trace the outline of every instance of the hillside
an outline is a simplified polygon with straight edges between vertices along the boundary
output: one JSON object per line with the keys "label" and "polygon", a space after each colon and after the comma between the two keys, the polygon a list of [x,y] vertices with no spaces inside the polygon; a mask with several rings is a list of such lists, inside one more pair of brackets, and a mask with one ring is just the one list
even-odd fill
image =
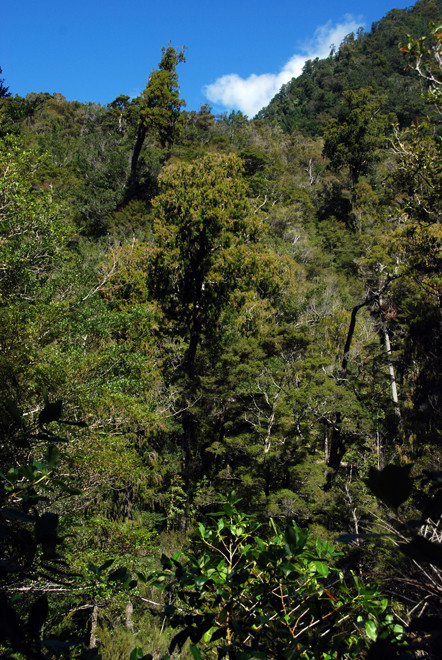
{"label": "hillside", "polygon": [[371,87],[378,96],[383,97],[383,113],[395,113],[401,127],[409,126],[416,118],[421,122],[433,109],[422,99],[422,81],[405,66],[403,55],[399,50],[408,33],[417,38],[428,34],[429,23],[438,21],[442,15],[442,3],[438,0],[421,0],[406,10],[393,9],[383,18],[372,25],[370,31],[349,34],[327,59],[308,61],[301,76],[284,85],[268,106],[258,113],[258,118],[270,123],[278,125],[286,132],[297,130],[310,135],[321,135],[330,118],[336,118],[342,106],[342,91]]}
{"label": "hillside", "polygon": [[[0,656],[7,658],[89,658],[147,660],[218,658],[320,659],[441,658],[442,371],[441,334],[442,265],[440,112],[442,91],[441,28],[427,25],[439,5],[428,0],[405,12],[392,11],[367,34],[348,38],[333,57],[307,65],[305,73],[286,88],[304,94],[298,116],[280,114],[278,95],[262,117],[250,121],[238,111],[215,117],[208,105],[195,112],[185,112],[178,82],[185,52],[164,47],[140,97],[119,96],[107,106],[69,102],[59,94],[8,95],[8,81],[0,80]],[[397,51],[404,24],[413,33],[405,54]],[[425,111],[428,121],[414,121]]]}

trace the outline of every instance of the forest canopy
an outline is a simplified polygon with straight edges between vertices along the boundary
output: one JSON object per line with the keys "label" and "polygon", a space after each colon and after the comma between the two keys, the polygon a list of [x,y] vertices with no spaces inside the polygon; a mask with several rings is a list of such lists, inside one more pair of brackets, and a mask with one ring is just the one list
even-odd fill
{"label": "forest canopy", "polygon": [[60,94],[10,95],[6,79],[0,78],[0,500],[0,652],[4,658],[324,658],[439,658],[442,652],[441,553],[441,180],[441,5],[433,0],[421,0],[407,10],[392,10],[368,32],[349,36],[328,58],[307,63],[301,76],[289,82],[254,120],[236,112],[215,116],[208,105],[189,112],[180,96],[178,67],[185,67],[185,52],[166,45],[139,98],[120,95],[107,106],[69,102]]}

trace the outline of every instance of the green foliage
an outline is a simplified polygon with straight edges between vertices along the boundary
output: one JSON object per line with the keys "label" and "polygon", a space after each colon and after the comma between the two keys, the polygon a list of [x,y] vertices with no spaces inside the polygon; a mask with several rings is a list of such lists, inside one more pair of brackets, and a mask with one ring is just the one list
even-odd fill
{"label": "green foliage", "polygon": [[[48,93],[30,94],[25,98],[17,96],[12,97],[9,93],[0,96],[0,137],[2,138],[8,135],[20,135],[23,131],[23,126],[25,121],[32,121],[35,114],[49,96]],[[0,83],[2,89],[4,89],[2,83]]]}
{"label": "green foliage", "polygon": [[[46,603],[41,599],[32,616],[34,636],[86,637],[91,614],[97,619],[96,640],[104,657],[142,656],[141,648],[164,655],[172,633],[144,612],[160,600],[148,584],[133,585],[129,572],[150,573],[159,555],[187,547],[189,530],[202,521],[187,560],[165,563],[168,612],[178,627],[174,655],[196,658],[225,653],[229,628],[231,653],[283,657],[287,647],[295,657],[346,657],[400,652],[388,643],[400,631],[372,593],[355,576],[378,575],[394,594],[396,609],[404,622],[423,597],[434,615],[439,617],[438,551],[427,545],[439,535],[440,493],[429,471],[440,469],[440,283],[440,145],[435,102],[437,98],[439,30],[428,33],[428,21],[439,6],[432,0],[422,0],[409,10],[393,10],[367,34],[349,35],[328,59],[308,62],[301,77],[285,86],[261,119],[250,121],[238,111],[215,118],[207,105],[198,112],[182,112],[176,69],[185,54],[168,47],[139,99],[119,96],[106,108],[47,94],[0,98],[1,133],[22,133],[2,139],[1,163],[0,295],[1,465],[6,496],[15,498],[24,484],[36,483],[24,515],[39,516],[57,553],[65,536],[63,555],[78,576],[48,599],[49,614],[39,629]],[[205,515],[233,484],[254,518],[234,511]],[[408,547],[410,564],[392,554],[384,529],[373,528],[372,517],[383,517],[382,500],[394,509],[383,522],[396,541]],[[415,125],[385,141],[385,115],[396,111],[400,125]],[[35,532],[35,521],[5,518],[6,533]],[[339,533],[352,542],[341,557],[315,536],[331,540]],[[424,650],[434,628],[420,621],[414,650]],[[28,611],[42,590],[23,603],[17,619],[28,630]],[[34,419],[33,438],[24,438],[21,409],[26,401],[25,419]],[[340,445],[339,469],[332,482],[326,467]],[[73,439],[57,457],[63,422]],[[397,47],[406,32],[417,36],[407,39],[407,69]],[[221,553],[232,546],[238,569],[230,570]],[[428,594],[418,571],[423,564],[433,583]],[[78,419],[88,419],[88,439],[77,432]],[[42,542],[34,543],[34,564],[45,554]],[[134,629],[123,611],[131,597]],[[421,98],[421,87],[431,86],[431,100]],[[309,526],[309,539],[292,523]],[[278,527],[261,523],[270,516],[278,520]],[[82,231],[80,238],[70,228],[72,219]],[[44,457],[41,443],[54,447]],[[400,467],[382,470],[392,460]],[[326,625],[336,621],[335,636]],[[69,498],[81,481],[81,493]],[[378,504],[364,484],[380,497]]]}
{"label": "green foliage", "polygon": [[[171,558],[162,556],[163,569],[152,576],[154,585],[174,597],[164,610],[174,628],[180,628],[171,643],[170,652],[190,639],[196,647],[192,652],[195,657],[203,657],[197,648],[202,649],[205,656],[254,658],[258,657],[305,658],[358,657],[376,638],[394,630],[390,619],[384,619],[388,601],[379,599],[376,587],[366,585],[354,575],[348,580],[332,565],[338,555],[332,545],[317,540],[315,544],[309,542],[308,533],[292,522],[282,532],[271,520],[269,540],[260,536],[267,531],[254,517],[240,512],[237,508],[238,501],[233,496],[228,498],[220,513],[211,515],[208,524],[199,523],[191,554],[187,553],[184,561],[177,555]],[[395,635],[398,639],[403,629],[396,627]]]}
{"label": "green foliage", "polygon": [[[4,98],[12,96],[11,95],[9,91],[9,87],[5,86],[4,83],[4,78],[0,78],[0,98]],[[2,70],[0,66],[0,75],[2,72]]]}
{"label": "green foliage", "polygon": [[355,91],[363,87],[372,87],[378,95],[385,95],[385,114],[395,114],[401,127],[409,126],[418,116],[421,121],[432,110],[430,105],[423,101],[418,77],[405,66],[399,48],[407,33],[414,35],[414,40],[429,34],[429,21],[440,21],[441,10],[440,3],[432,0],[418,0],[414,5],[404,9],[392,9],[384,18],[372,24],[370,32],[365,33],[361,30],[346,36],[341,44],[331,51],[328,58],[307,61],[301,75],[283,86],[267,107],[259,112],[258,117],[266,122],[278,125],[287,133],[299,130],[308,135],[322,135],[330,120],[337,117],[345,105],[343,95],[347,90]]}
{"label": "green foliage", "polygon": [[[404,640],[404,649],[415,658],[422,653],[427,657],[437,657],[440,652],[440,626],[442,619],[442,605],[440,597],[440,570],[442,566],[442,553],[440,541],[440,519],[442,511],[442,473],[435,470],[426,470],[417,477],[411,475],[412,465],[397,465],[391,464],[380,470],[371,469],[367,481],[369,489],[392,510],[394,515],[383,521],[381,525],[382,532],[373,534],[342,535],[338,540],[346,543],[350,541],[365,542],[369,538],[376,538],[378,543],[381,537],[390,540],[390,551],[396,555],[395,545],[403,555],[412,560],[408,565],[409,580],[416,575],[418,580],[422,580],[422,594],[426,601],[432,603],[433,616],[428,617],[414,612],[410,617],[407,636]],[[408,501],[414,489],[418,489],[419,493],[419,516],[410,518],[406,508]],[[394,641],[388,638],[383,641],[384,653],[394,655]],[[389,560],[395,567],[394,556]],[[375,653],[376,643],[371,650]]]}
{"label": "green foliage", "polygon": [[62,208],[54,200],[50,191],[42,189],[40,175],[45,157],[38,157],[35,152],[25,149],[18,138],[6,137],[0,141],[0,230],[1,253],[0,274],[0,304],[4,304],[9,299],[25,298],[29,300],[35,299],[37,293],[47,278],[71,233],[69,226],[62,217]]}
{"label": "green foliage", "polygon": [[160,192],[154,202],[156,246],[153,251],[151,268],[148,277],[153,295],[160,300],[168,315],[178,320],[180,329],[190,338],[187,359],[189,371],[193,371],[198,345],[205,334],[206,338],[214,334],[223,308],[228,302],[231,291],[249,253],[254,256],[248,244],[254,243],[263,229],[259,216],[253,214],[246,196],[246,189],[240,175],[241,164],[238,158],[232,155],[227,157],[207,156],[200,162],[190,165],[173,165],[166,169],[160,178]]}
{"label": "green foliage", "polygon": [[[414,372],[414,385],[410,390],[410,402],[405,411],[407,419],[422,441],[438,442],[440,437],[440,424],[439,405],[428,405],[430,401],[437,401],[440,385],[440,351],[432,348],[440,342],[441,249],[442,237],[440,225],[441,175],[441,140],[435,133],[435,127],[428,123],[424,123],[396,134],[392,144],[397,160],[397,166],[392,176],[392,187],[395,194],[392,212],[401,219],[392,235],[388,248],[390,256],[396,260],[397,268],[404,280],[398,290],[395,301],[398,307],[398,322],[404,338],[403,353],[404,368],[409,373]],[[425,78],[426,57],[432,72],[440,77],[441,63],[437,56],[440,31],[437,27],[431,35],[436,41],[434,52],[428,52],[425,40],[409,45],[418,68],[423,67],[419,72]],[[437,87],[437,77],[430,83],[433,87],[432,100],[439,113],[434,91]],[[412,368],[410,361],[411,355],[415,361]]]}
{"label": "green foliage", "polygon": [[158,69],[151,73],[142,98],[135,99],[129,108],[129,112],[137,122],[137,132],[131,160],[131,169],[127,189],[127,198],[131,200],[139,191],[139,175],[138,168],[141,153],[146,136],[149,133],[158,140],[163,151],[171,146],[183,127],[183,119],[181,115],[181,109],[185,104],[184,100],[179,98],[178,78],[176,68],[178,64],[185,61],[184,50],[178,52],[170,45],[162,50],[163,54]]}
{"label": "green foliage", "polygon": [[150,74],[148,82],[144,91],[140,107],[141,122],[146,129],[157,133],[162,148],[172,144],[181,127],[180,118],[180,110],[185,103],[179,96],[178,77],[176,71],[177,65],[185,61],[184,50],[177,52],[170,44],[167,48],[163,47],[159,67]]}
{"label": "green foliage", "polygon": [[347,166],[350,173],[352,188],[353,192],[361,176],[367,172],[371,163],[378,157],[377,151],[383,143],[383,133],[386,128],[387,116],[378,114],[383,101],[373,96],[373,91],[369,89],[359,89],[361,90],[342,92],[346,105],[337,118],[331,120],[325,132],[324,153],[330,160],[330,167],[339,171],[343,166]]}
{"label": "green foliage", "polygon": [[75,208],[75,216],[83,231],[97,235],[103,234],[107,228],[108,216],[123,202],[124,190],[128,174],[128,167],[127,140],[115,130],[110,130],[106,123],[106,116],[103,108],[91,108],[85,120],[81,137],[76,141],[75,150],[71,157],[71,166],[77,179],[76,184],[70,192]]}
{"label": "green foliage", "polygon": [[442,92],[442,78],[441,74],[442,62],[442,46],[441,41],[442,29],[442,25],[438,24],[430,23],[431,31],[429,35],[417,39],[407,35],[408,39],[408,43],[400,49],[403,52],[407,55],[411,66],[429,84],[428,97],[429,101],[434,104],[440,115],[440,103]]}

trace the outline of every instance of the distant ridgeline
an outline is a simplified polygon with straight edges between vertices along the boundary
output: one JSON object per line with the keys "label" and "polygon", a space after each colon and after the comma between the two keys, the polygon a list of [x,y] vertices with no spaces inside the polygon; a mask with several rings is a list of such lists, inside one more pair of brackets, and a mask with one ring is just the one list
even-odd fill
{"label": "distant ridgeline", "polygon": [[328,58],[307,61],[301,75],[284,85],[268,106],[260,111],[257,117],[273,124],[278,124],[286,132],[290,133],[296,130],[313,135],[321,135],[328,120],[337,116],[342,107],[342,91],[371,87],[376,94],[385,97],[384,113],[395,113],[401,127],[408,126],[415,120],[425,118],[431,111],[421,95],[422,82],[415,73],[406,67],[399,48],[409,34],[417,38],[428,33],[430,22],[442,21],[442,0],[418,0],[415,5],[407,9],[393,9],[381,20],[372,24],[371,32],[365,33],[362,29],[348,35],[336,51],[333,48]]}

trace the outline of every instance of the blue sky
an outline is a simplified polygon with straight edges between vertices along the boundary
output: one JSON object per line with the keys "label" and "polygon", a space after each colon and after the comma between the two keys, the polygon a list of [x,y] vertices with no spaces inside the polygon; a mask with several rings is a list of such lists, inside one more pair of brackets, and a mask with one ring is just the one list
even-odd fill
{"label": "blue sky", "polygon": [[186,62],[178,67],[181,92],[189,110],[197,110],[203,103],[210,103],[215,113],[239,108],[251,117],[273,97],[283,83],[299,74],[306,59],[328,55],[331,43],[338,45],[343,36],[359,26],[369,30],[373,21],[380,20],[392,7],[405,8],[414,3],[400,0],[367,0],[363,2],[344,0],[225,0],[218,2],[186,0],[77,0],[5,0],[1,13],[0,66],[12,94],[25,95],[31,92],[61,93],[69,100],[107,104],[121,94],[136,96],[142,92],[150,72],[159,62],[162,47],[170,42],[175,47],[187,46]]}

